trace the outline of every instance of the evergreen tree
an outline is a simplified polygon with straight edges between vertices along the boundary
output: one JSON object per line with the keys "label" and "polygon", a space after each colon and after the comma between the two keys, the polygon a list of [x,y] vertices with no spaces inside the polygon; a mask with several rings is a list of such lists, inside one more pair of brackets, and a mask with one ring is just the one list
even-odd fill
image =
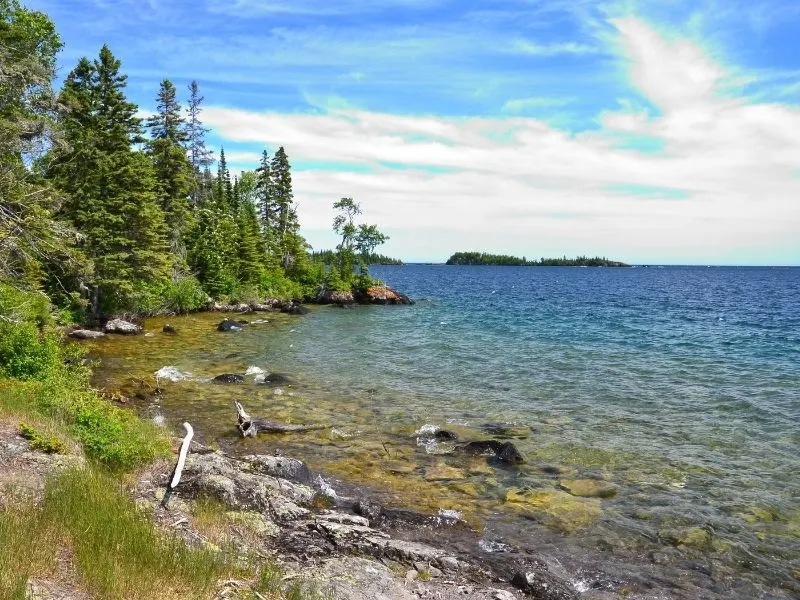
{"label": "evergreen tree", "polygon": [[228,171],[224,148],[220,152],[217,175],[214,188],[214,199],[219,204],[222,209],[232,216],[235,215],[237,209],[233,195],[233,188],[229,170]]}
{"label": "evergreen tree", "polygon": [[188,159],[192,170],[193,178],[190,196],[192,205],[197,206],[209,191],[208,185],[210,178],[204,177],[213,162],[213,153],[205,146],[205,134],[210,130],[204,127],[200,119],[201,107],[204,97],[200,95],[197,82],[193,80],[189,86],[190,94],[187,109],[186,136]]}
{"label": "evergreen tree", "polygon": [[91,62],[84,57],[67,77],[59,100],[65,107],[64,121],[65,136],[70,146],[69,151],[55,151],[50,173],[56,185],[69,195],[62,214],[85,235],[85,252],[94,260],[96,284],[93,307],[109,309],[130,308],[142,284],[157,284],[163,281],[168,272],[170,262],[165,237],[164,215],[158,201],[152,163],[147,156],[133,149],[132,145],[143,141],[141,123],[136,116],[137,106],[126,99],[124,92],[127,77],[119,72],[120,63],[104,45],[97,59]]}
{"label": "evergreen tree", "polygon": [[271,196],[275,214],[273,229],[274,247],[285,270],[290,269],[296,261],[298,253],[298,240],[299,224],[294,203],[292,186],[291,169],[287,155],[282,145],[272,159],[270,166],[271,188]]}
{"label": "evergreen tree", "polygon": [[55,121],[56,101],[51,85],[56,66],[56,55],[61,47],[61,41],[52,22],[45,14],[25,9],[15,0],[0,0],[0,280],[19,286],[38,286],[48,270],[56,282],[62,282],[66,275],[80,276],[82,264],[73,244],[76,233],[54,219],[53,214],[59,207],[60,197],[28,167],[41,159],[44,151],[60,143]]}
{"label": "evergreen tree", "polygon": [[183,146],[188,139],[184,121],[182,117],[180,104],[177,100],[175,86],[168,80],[163,80],[160,85],[156,114],[149,118],[147,124],[151,134],[148,149],[154,165],[161,208],[164,212],[171,252],[175,255],[173,270],[173,279],[177,280],[185,259],[185,254],[183,237],[190,214],[188,196],[194,183],[192,169]]}

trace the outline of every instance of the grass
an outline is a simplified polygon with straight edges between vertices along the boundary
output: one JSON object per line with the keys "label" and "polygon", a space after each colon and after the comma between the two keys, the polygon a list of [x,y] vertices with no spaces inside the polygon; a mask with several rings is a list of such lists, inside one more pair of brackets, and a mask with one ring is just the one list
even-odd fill
{"label": "grass", "polygon": [[64,440],[58,435],[48,435],[42,432],[38,429],[27,423],[21,422],[19,427],[22,437],[28,440],[30,446],[33,450],[37,450],[47,454],[64,454],[67,450],[67,446]]}
{"label": "grass", "polygon": [[191,548],[182,540],[159,531],[124,492],[112,475],[93,468],[67,470],[47,481],[43,503],[39,507],[5,508],[0,514],[0,598],[25,598],[25,583],[31,575],[46,574],[56,568],[57,549],[68,549],[83,588],[97,597],[112,599],[158,599],[207,597],[220,578],[246,574],[238,563],[225,554],[208,550]]}

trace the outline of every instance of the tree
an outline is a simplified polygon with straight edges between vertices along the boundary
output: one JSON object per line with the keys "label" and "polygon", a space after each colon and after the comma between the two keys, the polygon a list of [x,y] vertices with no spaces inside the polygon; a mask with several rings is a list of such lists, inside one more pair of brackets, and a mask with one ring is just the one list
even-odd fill
{"label": "tree", "polygon": [[218,165],[218,170],[214,188],[214,199],[221,209],[233,216],[237,209],[233,196],[233,189],[229,171],[227,165],[224,149],[221,149]]}
{"label": "tree", "polygon": [[137,106],[125,98],[126,76],[120,73],[120,63],[104,45],[97,59],[91,62],[84,57],[67,77],[59,100],[65,108],[63,122],[69,149],[54,151],[49,174],[53,181],[69,198],[62,211],[63,216],[85,235],[85,250],[95,264],[95,289],[93,307],[111,310],[131,307],[143,284],[159,284],[168,274],[170,262],[165,235],[164,214],[158,202],[156,181],[150,158],[131,146],[143,142],[141,122],[136,116]]}
{"label": "tree", "polygon": [[56,121],[56,99],[51,86],[56,66],[56,55],[62,44],[52,22],[45,14],[25,9],[15,0],[0,0],[0,279],[18,286],[37,287],[48,274],[58,282],[67,275],[80,274],[84,265],[74,247],[76,232],[53,218],[53,212],[59,209],[61,198],[30,167],[38,162],[46,151],[61,143]]}
{"label": "tree", "polygon": [[194,184],[192,168],[183,146],[188,139],[186,124],[181,115],[181,107],[176,97],[176,89],[170,80],[163,80],[159,89],[156,114],[149,118],[147,124],[151,134],[151,138],[148,143],[148,151],[153,161],[158,188],[158,194],[161,207],[164,212],[168,234],[170,249],[175,256],[173,263],[173,279],[177,281],[185,261],[184,236],[190,214],[188,197],[191,189]]}
{"label": "tree", "polygon": [[299,229],[299,224],[293,199],[291,169],[288,157],[282,145],[273,157],[270,166],[271,196],[275,214],[275,224],[273,228],[274,246],[277,254],[284,269],[290,269],[296,261],[298,250],[297,246]]}
{"label": "tree", "polygon": [[[373,253],[376,247],[384,243],[389,238],[378,230],[377,225],[355,224],[355,217],[362,213],[360,205],[351,198],[342,198],[332,206],[338,213],[335,217],[333,224],[333,231],[342,237],[337,247],[337,259],[340,276],[342,280],[347,281],[352,277],[355,263],[358,262],[362,272],[366,274],[368,257]],[[355,261],[358,254],[359,260]]]}
{"label": "tree", "polygon": [[204,127],[200,119],[201,107],[205,97],[200,96],[198,83],[193,80],[189,85],[190,94],[187,109],[186,135],[187,139],[187,153],[193,176],[193,180],[190,195],[192,205],[197,206],[205,196],[208,189],[208,180],[204,177],[213,162],[213,153],[205,147],[205,134],[210,130]]}

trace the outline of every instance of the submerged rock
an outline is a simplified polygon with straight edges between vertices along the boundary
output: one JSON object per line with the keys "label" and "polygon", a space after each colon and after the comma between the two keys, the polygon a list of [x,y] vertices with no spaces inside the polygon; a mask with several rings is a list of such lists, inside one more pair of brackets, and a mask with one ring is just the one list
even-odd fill
{"label": "submerged rock", "polygon": [[117,318],[108,321],[105,325],[104,328],[105,333],[113,333],[127,335],[131,335],[141,333],[142,329],[140,326],[122,319]]}
{"label": "submerged rock", "polygon": [[613,483],[590,479],[561,479],[559,482],[559,487],[574,496],[586,497],[607,498],[613,497],[619,489],[617,485]]}
{"label": "submerged rock", "polygon": [[592,525],[600,515],[601,511],[600,500],[593,498],[577,498],[561,490],[521,490],[512,488],[506,491],[505,499],[507,503],[533,518],[544,522],[562,531],[571,532]]}
{"label": "submerged rock", "polygon": [[455,468],[445,464],[441,464],[426,468],[424,477],[426,481],[437,481],[462,480],[466,478],[466,473],[461,469]]}
{"label": "submerged rock", "polygon": [[531,431],[529,427],[525,426],[520,426],[503,423],[485,423],[480,426],[481,430],[490,435],[501,438],[513,438],[524,439],[530,436]]}
{"label": "submerged rock", "polygon": [[226,319],[219,323],[217,327],[217,331],[224,332],[234,331],[238,331],[242,329],[242,324],[228,319]]}
{"label": "submerged rock", "polygon": [[513,465],[523,463],[524,459],[512,442],[501,442],[497,440],[482,440],[480,441],[472,441],[458,447],[463,451],[472,454],[493,456],[501,462]]}
{"label": "submerged rock", "polygon": [[163,325],[162,330],[163,333],[172,334],[176,334],[177,332],[176,328],[172,325],[167,323]]}
{"label": "submerged rock", "polygon": [[81,329],[72,331],[67,335],[71,338],[85,340],[91,340],[100,338],[105,337],[105,333],[98,331]]}
{"label": "submerged rock", "polygon": [[268,373],[264,378],[264,383],[268,384],[281,385],[294,385],[297,383],[295,379],[288,375],[284,373]]}
{"label": "submerged rock", "polygon": [[244,383],[244,376],[237,374],[233,374],[228,373],[224,374],[220,374],[212,379],[213,383],[232,384],[237,384]]}

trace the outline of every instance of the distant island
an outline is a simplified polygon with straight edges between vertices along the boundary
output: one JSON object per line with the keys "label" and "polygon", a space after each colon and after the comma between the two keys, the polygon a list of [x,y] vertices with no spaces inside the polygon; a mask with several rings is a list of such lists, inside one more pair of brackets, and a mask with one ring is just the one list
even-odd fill
{"label": "distant island", "polygon": [[528,260],[523,256],[522,258],[508,255],[491,254],[482,252],[456,252],[446,261],[446,265],[475,265],[508,266],[560,266],[583,267],[630,267],[626,263],[610,260],[604,257],[593,257],[581,256],[574,258],[544,258]]}
{"label": "distant island", "polygon": [[[404,265],[403,260],[372,252],[364,255],[364,262],[368,265]],[[336,258],[336,251],[332,250],[321,250],[312,252],[312,260],[332,265]]]}

